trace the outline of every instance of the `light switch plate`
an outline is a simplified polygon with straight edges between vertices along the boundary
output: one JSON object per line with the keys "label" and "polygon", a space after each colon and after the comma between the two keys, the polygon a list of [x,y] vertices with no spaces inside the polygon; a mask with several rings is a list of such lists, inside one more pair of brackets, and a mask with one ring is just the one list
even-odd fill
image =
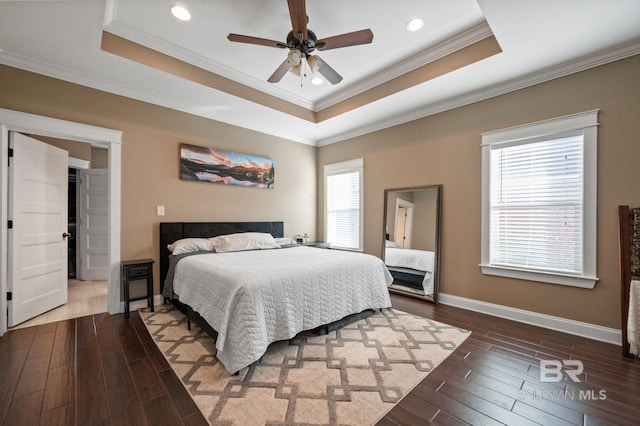
{"label": "light switch plate", "polygon": [[165,214],[165,207],[163,206],[157,206],[157,216],[164,216]]}

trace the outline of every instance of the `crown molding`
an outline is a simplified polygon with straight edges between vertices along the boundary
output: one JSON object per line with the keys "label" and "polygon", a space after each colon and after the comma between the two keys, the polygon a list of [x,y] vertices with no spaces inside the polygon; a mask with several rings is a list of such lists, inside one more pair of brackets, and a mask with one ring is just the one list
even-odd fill
{"label": "crown molding", "polygon": [[374,88],[381,84],[403,75],[420,67],[440,59],[493,35],[489,26],[484,20],[484,22],[451,37],[446,40],[407,58],[381,71],[368,76],[338,92],[322,99],[316,102],[314,106],[314,111],[317,112],[341,102],[366,91]]}
{"label": "crown molding", "polygon": [[392,66],[364,78],[358,82],[337,91],[315,102],[309,100],[288,91],[280,89],[277,85],[270,84],[179,46],[118,20],[117,16],[118,0],[109,0],[106,7],[104,23],[104,30],[130,41],[193,65],[286,101],[314,112],[320,111],[373,88],[387,81],[391,80],[479,41],[493,35],[492,31],[486,21],[451,37],[430,48],[411,56]]}
{"label": "crown molding", "polygon": [[281,89],[276,85],[262,81],[191,51],[161,39],[149,33],[140,30],[134,27],[116,20],[113,20],[103,27],[105,31],[166,55],[180,60],[189,64],[237,82],[251,88],[281,99],[306,109],[313,110],[314,105],[311,101]]}
{"label": "crown molding", "polygon": [[104,17],[103,20],[103,27],[108,27],[109,23],[115,20],[117,7],[118,9],[119,0],[106,0]]}
{"label": "crown molding", "polygon": [[419,109],[362,127],[327,138],[319,140],[315,146],[324,146],[395,126],[491,98],[566,76],[640,54],[640,40],[634,40],[622,45],[565,63],[555,67],[551,67],[539,72],[531,73],[519,78],[513,79],[505,83],[499,84],[440,102],[435,105],[429,105]]}
{"label": "crown molding", "polygon": [[222,111],[195,107],[186,103],[135,87],[112,83],[86,74],[80,73],[54,65],[25,58],[0,49],[0,63],[9,66],[130,98],[207,118],[312,146],[324,146],[423,118],[435,114],[505,94],[541,83],[640,54],[640,38],[610,49],[534,73],[464,95],[453,98],[381,121],[326,138],[316,139],[285,131],[280,128],[257,125],[254,121],[241,119],[238,114],[226,114]]}
{"label": "crown molding", "polygon": [[0,51],[0,64],[5,65],[87,87],[122,96],[128,98],[214,120],[278,137],[307,145],[316,146],[316,140],[292,133],[273,127],[256,125],[253,121],[240,118],[240,114],[226,114],[218,110],[195,107],[190,104],[171,98],[159,95],[155,92],[144,91],[137,87],[116,84],[88,75],[50,64],[25,58],[5,51]]}

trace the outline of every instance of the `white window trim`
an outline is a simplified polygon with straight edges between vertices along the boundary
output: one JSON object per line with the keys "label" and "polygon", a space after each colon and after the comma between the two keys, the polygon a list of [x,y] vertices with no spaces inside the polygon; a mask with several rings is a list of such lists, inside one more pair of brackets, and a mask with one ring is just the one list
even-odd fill
{"label": "white window trim", "polygon": [[[598,279],[596,273],[597,249],[597,124],[598,109],[584,112],[509,128],[482,133],[482,157],[481,260],[480,265],[483,274],[593,289]],[[583,182],[584,188],[583,211],[583,275],[569,275],[525,269],[518,269],[492,265],[490,261],[490,157],[491,147],[532,139],[537,139],[567,134],[568,133],[578,133],[584,135],[584,171]]]}
{"label": "white window trim", "polygon": [[364,217],[363,213],[364,199],[364,183],[363,174],[364,162],[363,158],[358,158],[337,163],[329,164],[324,166],[324,221],[325,226],[324,233],[324,240],[327,241],[328,206],[327,193],[327,177],[330,175],[337,174],[343,172],[348,172],[357,170],[359,174],[360,183],[359,187],[360,191],[359,196],[359,241],[357,250],[353,248],[337,247],[332,246],[330,247],[343,250],[363,252]]}

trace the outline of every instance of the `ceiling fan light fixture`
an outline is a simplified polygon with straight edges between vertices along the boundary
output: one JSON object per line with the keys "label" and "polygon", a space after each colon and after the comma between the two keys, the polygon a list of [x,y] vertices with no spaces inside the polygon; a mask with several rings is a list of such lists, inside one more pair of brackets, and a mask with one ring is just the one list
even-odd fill
{"label": "ceiling fan light fixture", "polygon": [[169,8],[174,17],[178,19],[183,21],[187,21],[191,19],[191,15],[189,11],[183,6],[179,5],[173,5]]}
{"label": "ceiling fan light fixture", "polygon": [[421,18],[417,17],[410,19],[407,23],[406,27],[407,31],[411,32],[415,32],[418,31],[423,28],[424,24],[424,22]]}
{"label": "ceiling fan light fixture", "polygon": [[312,56],[308,56],[307,58],[307,62],[312,73],[313,72],[314,73],[318,71],[322,64],[322,61],[316,57]]}
{"label": "ceiling fan light fixture", "polygon": [[287,60],[291,66],[292,68],[300,65],[300,62],[302,62],[302,55],[299,50],[290,50],[288,54],[287,55]]}
{"label": "ceiling fan light fixture", "polygon": [[299,63],[298,65],[292,66],[291,67],[289,71],[291,73],[297,76],[300,76],[301,70],[301,66]]}
{"label": "ceiling fan light fixture", "polygon": [[317,86],[322,85],[324,80],[320,77],[318,76],[311,78],[311,84]]}

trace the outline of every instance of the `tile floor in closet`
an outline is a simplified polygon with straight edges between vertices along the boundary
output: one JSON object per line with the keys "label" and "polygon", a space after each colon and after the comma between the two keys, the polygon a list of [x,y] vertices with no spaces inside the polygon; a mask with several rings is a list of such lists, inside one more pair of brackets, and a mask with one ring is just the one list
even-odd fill
{"label": "tile floor in closet", "polygon": [[68,288],[68,303],[9,329],[11,330],[54,322],[74,318],[105,312],[107,311],[107,281],[99,280],[94,281],[88,280],[82,281],[70,278]]}

